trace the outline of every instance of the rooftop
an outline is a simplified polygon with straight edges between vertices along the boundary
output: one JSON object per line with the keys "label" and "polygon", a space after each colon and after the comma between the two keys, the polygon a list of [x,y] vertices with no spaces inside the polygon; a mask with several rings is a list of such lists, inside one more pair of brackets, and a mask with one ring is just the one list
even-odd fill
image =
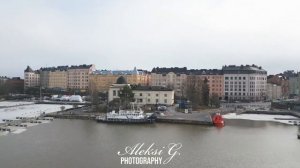
{"label": "rooftop", "polygon": [[153,73],[164,74],[172,72],[178,74],[188,74],[188,72],[187,67],[183,67],[181,68],[177,67],[173,67],[169,68],[163,67],[162,68],[156,67],[157,68],[153,68],[151,72]]}
{"label": "rooftop", "polygon": [[255,74],[253,73],[267,74],[267,71],[261,68],[263,67],[259,66],[252,64],[254,65],[242,65],[238,66],[234,65],[230,65],[226,66],[228,65],[223,66],[222,71],[223,69],[224,74]]}
{"label": "rooftop", "polygon": [[28,67],[23,71],[26,72],[34,72],[30,66],[26,66]]}
{"label": "rooftop", "polygon": [[136,85],[132,85],[132,90],[145,91],[172,91],[174,90],[169,88],[157,86],[144,86]]}
{"label": "rooftop", "polygon": [[93,72],[93,74],[104,75],[138,75],[147,74],[148,72],[148,71],[140,69],[133,68],[135,69],[131,70],[97,70]]}
{"label": "rooftop", "polygon": [[192,75],[223,75],[223,71],[218,69],[191,69],[190,71],[189,69],[189,74]]}
{"label": "rooftop", "polygon": [[56,67],[43,67],[39,69],[42,71],[53,71],[51,72],[56,71],[67,71],[69,67],[67,66],[60,66]]}
{"label": "rooftop", "polygon": [[68,68],[71,69],[89,69],[95,65],[92,64],[88,65],[84,64],[82,65],[73,65],[70,67]]}

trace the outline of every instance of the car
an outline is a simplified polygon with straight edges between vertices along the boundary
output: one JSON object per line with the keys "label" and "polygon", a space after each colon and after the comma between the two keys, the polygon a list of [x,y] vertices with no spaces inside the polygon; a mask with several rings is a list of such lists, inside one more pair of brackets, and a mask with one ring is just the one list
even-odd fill
{"label": "car", "polygon": [[157,110],[158,109],[160,111],[166,111],[167,109],[167,107],[165,106],[158,106]]}

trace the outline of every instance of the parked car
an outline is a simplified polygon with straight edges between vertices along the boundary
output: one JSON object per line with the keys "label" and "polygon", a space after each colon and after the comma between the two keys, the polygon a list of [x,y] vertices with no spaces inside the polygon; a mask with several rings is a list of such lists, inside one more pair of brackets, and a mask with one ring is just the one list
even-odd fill
{"label": "parked car", "polygon": [[158,106],[158,110],[161,111],[166,111],[167,109],[167,107],[165,106]]}

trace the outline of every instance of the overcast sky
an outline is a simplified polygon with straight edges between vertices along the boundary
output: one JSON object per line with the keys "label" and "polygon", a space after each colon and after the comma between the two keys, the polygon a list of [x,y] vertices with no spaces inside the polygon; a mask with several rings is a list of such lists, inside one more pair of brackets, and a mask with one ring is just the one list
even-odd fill
{"label": "overcast sky", "polygon": [[0,75],[15,76],[23,76],[23,72],[28,64],[35,69],[48,66],[80,64],[95,64],[97,69],[131,69],[135,67],[149,70],[157,66],[171,67],[175,66],[193,68],[220,68],[226,64],[258,64],[271,73],[277,73],[289,69],[300,70],[300,1],[296,0],[153,0],[8,0],[0,0]]}

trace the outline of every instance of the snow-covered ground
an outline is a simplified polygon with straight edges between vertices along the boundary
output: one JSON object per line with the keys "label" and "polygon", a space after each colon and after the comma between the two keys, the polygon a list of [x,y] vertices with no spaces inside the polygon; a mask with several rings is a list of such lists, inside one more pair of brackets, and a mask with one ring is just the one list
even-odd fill
{"label": "snow-covered ground", "polygon": [[[71,105],[61,105],[43,104],[27,104],[29,105],[17,106],[13,106],[5,108],[0,108],[0,123],[4,122],[1,120],[6,119],[16,119],[16,117],[38,117],[41,113],[45,112],[46,113],[56,112],[61,110],[61,106],[65,106],[65,109],[68,109],[74,107]],[[5,104],[10,104],[6,102],[5,102]],[[19,104],[15,102],[14,102],[12,103]],[[1,107],[1,103],[2,103],[1,101],[0,105]]]}
{"label": "snow-covered ground", "polygon": [[237,115],[236,113],[230,113],[222,116],[226,119],[240,119],[247,120],[264,121],[269,121],[282,123],[286,124],[293,125],[294,121],[296,121],[298,123],[300,123],[300,122],[299,118],[293,116],[285,115],[274,115],[256,114],[241,114]]}
{"label": "snow-covered ground", "polygon": [[0,107],[10,107],[14,106],[27,105],[34,104],[34,102],[24,101],[3,101],[1,102],[0,103]]}

